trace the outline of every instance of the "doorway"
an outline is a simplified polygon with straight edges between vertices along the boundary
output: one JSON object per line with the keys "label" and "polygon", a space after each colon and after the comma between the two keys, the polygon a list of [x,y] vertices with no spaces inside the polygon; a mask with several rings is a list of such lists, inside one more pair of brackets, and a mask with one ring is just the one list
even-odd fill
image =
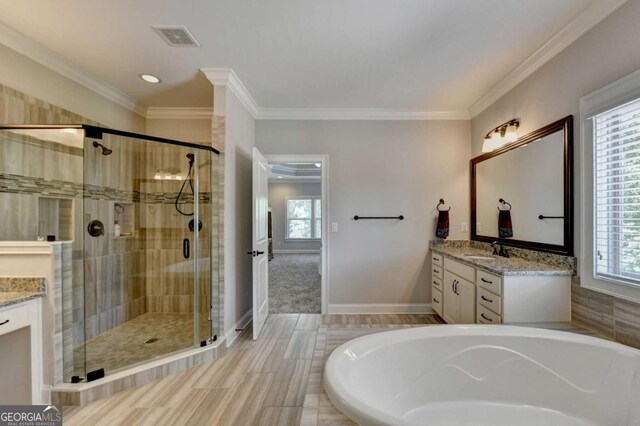
{"label": "doorway", "polygon": [[269,188],[268,192],[269,218],[269,314],[302,313],[315,314],[326,313],[327,252],[328,244],[327,225],[326,180],[328,161],[325,155],[286,156],[264,156],[269,166]]}

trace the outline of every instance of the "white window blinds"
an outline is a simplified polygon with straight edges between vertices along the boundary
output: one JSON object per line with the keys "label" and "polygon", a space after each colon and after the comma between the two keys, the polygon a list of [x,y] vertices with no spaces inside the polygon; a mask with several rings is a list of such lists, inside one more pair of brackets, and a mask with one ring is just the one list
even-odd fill
{"label": "white window blinds", "polygon": [[640,286],[640,99],[635,100],[593,116],[594,164],[594,277]]}

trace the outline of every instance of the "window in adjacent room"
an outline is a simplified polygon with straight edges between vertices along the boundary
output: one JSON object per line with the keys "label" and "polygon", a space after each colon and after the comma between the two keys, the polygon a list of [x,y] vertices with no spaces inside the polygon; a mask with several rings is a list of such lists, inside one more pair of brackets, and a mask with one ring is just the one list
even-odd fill
{"label": "window in adjacent room", "polygon": [[321,239],[321,199],[318,197],[291,197],[286,199],[286,239]]}

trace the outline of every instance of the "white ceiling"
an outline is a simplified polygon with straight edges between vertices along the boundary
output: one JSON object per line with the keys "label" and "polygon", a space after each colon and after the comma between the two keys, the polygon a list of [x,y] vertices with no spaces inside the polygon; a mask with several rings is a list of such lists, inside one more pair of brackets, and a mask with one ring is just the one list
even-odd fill
{"label": "white ceiling", "polygon": [[[198,70],[202,68],[232,68],[261,108],[374,108],[437,111],[465,110],[586,9],[594,6],[595,0],[334,0],[311,1],[291,0],[173,0],[160,2],[156,0],[22,0],[0,0],[0,21],[78,65],[146,105],[154,107],[210,107],[212,103],[211,85]],[[201,48],[177,48],[169,46],[151,29],[151,25],[185,25],[200,44]],[[159,76],[164,82],[159,85],[146,84],[137,77],[142,72]]]}

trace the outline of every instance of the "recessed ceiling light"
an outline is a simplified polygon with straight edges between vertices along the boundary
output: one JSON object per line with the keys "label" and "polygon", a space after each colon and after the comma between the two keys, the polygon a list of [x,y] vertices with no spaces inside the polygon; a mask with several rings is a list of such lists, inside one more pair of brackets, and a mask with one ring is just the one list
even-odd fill
{"label": "recessed ceiling light", "polygon": [[153,75],[149,74],[140,74],[139,77],[143,80],[149,83],[156,84],[160,83],[161,81],[159,78]]}

